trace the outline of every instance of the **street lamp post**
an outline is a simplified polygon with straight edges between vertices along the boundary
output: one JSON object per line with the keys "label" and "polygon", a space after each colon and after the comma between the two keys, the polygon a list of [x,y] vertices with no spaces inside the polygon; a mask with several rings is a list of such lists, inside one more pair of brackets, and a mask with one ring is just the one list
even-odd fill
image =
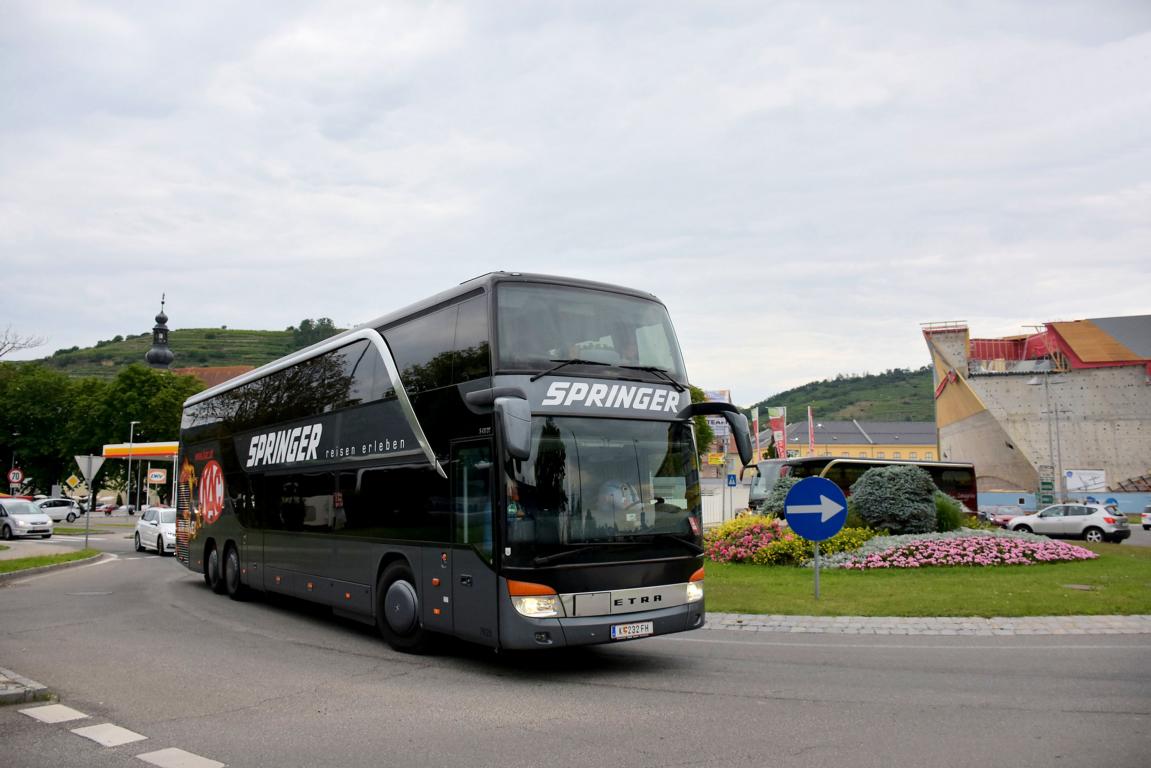
{"label": "street lamp post", "polygon": [[127,485],[125,494],[126,498],[126,505],[131,515],[131,474],[132,450],[134,439],[134,426],[142,422],[136,420],[130,421],[130,432],[128,458],[127,475]]}

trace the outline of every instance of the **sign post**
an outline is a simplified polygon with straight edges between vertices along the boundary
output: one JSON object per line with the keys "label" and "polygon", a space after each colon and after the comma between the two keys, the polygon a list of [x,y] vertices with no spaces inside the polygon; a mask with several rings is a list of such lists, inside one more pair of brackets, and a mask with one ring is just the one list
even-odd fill
{"label": "sign post", "polygon": [[842,490],[831,481],[821,477],[809,477],[801,480],[792,487],[787,494],[784,504],[786,519],[789,525],[797,535],[814,542],[814,582],[815,600],[820,598],[819,572],[820,568],[820,552],[819,543],[837,534],[843,527],[846,521],[847,502]]}
{"label": "sign post", "polygon": [[101,456],[85,455],[78,455],[74,458],[89,488],[89,499],[85,528],[85,549],[88,549],[91,520],[96,504],[96,486],[94,480],[105,459]]}

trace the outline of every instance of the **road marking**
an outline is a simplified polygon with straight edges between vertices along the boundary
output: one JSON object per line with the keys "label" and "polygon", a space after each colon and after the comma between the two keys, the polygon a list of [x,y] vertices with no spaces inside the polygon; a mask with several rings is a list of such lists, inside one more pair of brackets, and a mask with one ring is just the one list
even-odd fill
{"label": "road marking", "polygon": [[52,704],[28,709],[18,710],[24,714],[45,723],[60,723],[89,717],[88,715],[66,706],[58,704]]}
{"label": "road marking", "polygon": [[[81,535],[68,535],[54,534],[53,539],[51,540],[42,540],[37,543],[50,544],[54,541],[67,541],[71,542],[78,541],[83,541],[85,537]],[[89,536],[88,541],[98,542],[106,540],[97,536]]]}
{"label": "road marking", "polygon": [[169,748],[158,751],[137,755],[138,759],[163,768],[225,768],[226,764],[196,755],[177,748]]}
{"label": "road marking", "polygon": [[96,742],[106,747],[113,747],[148,739],[147,737],[110,723],[73,729],[73,733]]}

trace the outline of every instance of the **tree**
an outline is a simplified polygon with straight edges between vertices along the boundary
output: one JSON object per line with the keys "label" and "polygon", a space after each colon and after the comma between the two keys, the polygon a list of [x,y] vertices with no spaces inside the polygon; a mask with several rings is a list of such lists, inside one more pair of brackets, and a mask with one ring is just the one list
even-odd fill
{"label": "tree", "polygon": [[[697,447],[701,452],[708,450],[715,438],[715,433],[707,422],[706,417],[701,415],[693,418]],[[694,386],[689,386],[689,390],[692,403],[706,402],[707,400],[705,393],[701,388]]]}
{"label": "tree", "polygon": [[11,352],[38,347],[45,342],[44,337],[24,336],[16,333],[9,324],[0,335],[0,359]]}
{"label": "tree", "polygon": [[68,461],[64,454],[65,433],[70,395],[70,382],[65,375],[38,364],[2,364],[0,368],[0,438],[6,445],[5,457],[10,464],[14,463],[23,470],[28,484],[36,490],[45,490],[58,481]]}
{"label": "tree", "polygon": [[331,319],[325,317],[317,320],[305,319],[300,322],[299,327],[291,326],[285,330],[291,332],[296,349],[300,349],[311,345],[328,338],[339,332]]}
{"label": "tree", "polygon": [[[10,461],[13,454],[36,491],[45,492],[76,470],[74,455],[100,454],[104,444],[128,442],[130,421],[141,422],[133,434],[136,440],[173,441],[178,439],[183,401],[204,386],[193,378],[150,369],[138,364],[123,369],[111,383],[93,379],[70,379],[63,374],[38,364],[0,364],[0,458]],[[100,474],[100,484],[116,485],[122,482],[127,462],[110,462]]]}

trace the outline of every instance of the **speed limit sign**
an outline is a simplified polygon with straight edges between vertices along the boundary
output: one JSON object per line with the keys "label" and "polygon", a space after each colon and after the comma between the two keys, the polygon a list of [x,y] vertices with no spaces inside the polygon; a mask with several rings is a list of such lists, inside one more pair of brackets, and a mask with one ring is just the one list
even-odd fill
{"label": "speed limit sign", "polygon": [[11,484],[20,484],[23,480],[23,475],[22,470],[15,468],[10,470],[7,476],[8,479]]}

